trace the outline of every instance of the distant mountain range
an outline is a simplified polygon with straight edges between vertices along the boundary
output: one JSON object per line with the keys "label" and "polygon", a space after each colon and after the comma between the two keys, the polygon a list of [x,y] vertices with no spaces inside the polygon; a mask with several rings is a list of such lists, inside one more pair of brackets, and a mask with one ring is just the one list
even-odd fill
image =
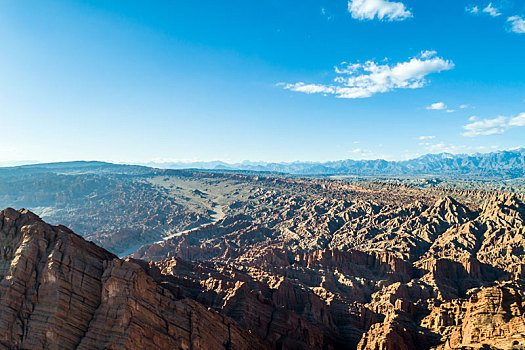
{"label": "distant mountain range", "polygon": [[525,148],[513,150],[496,152],[483,154],[479,153],[471,155],[463,154],[456,155],[447,153],[435,154],[428,154],[414,159],[403,161],[369,160],[345,160],[325,162],[299,162],[283,163],[245,162],[232,164],[219,161],[186,163],[182,162],[168,163],[150,163],[146,165],[168,169],[203,169],[227,171],[241,170],[245,171],[274,172],[298,175],[344,175],[367,176],[422,176],[427,175],[434,176],[465,177],[493,177],[518,178],[525,177]]}
{"label": "distant mountain range", "polygon": [[221,172],[258,172],[310,176],[355,176],[402,177],[423,176],[458,178],[500,178],[508,179],[525,178],[525,147],[520,149],[487,153],[479,153],[471,155],[464,154],[456,155],[448,153],[434,154],[428,154],[414,159],[403,161],[369,160],[345,160],[325,162],[303,162],[277,163],[255,162],[246,161],[232,164],[220,161],[204,162],[181,162],[159,163],[152,162],[141,165],[116,164],[96,161],[83,161],[36,164],[0,168],[0,175],[12,175],[44,173],[71,174],[103,174],[142,175],[157,171],[153,168],[168,169],[194,169]]}

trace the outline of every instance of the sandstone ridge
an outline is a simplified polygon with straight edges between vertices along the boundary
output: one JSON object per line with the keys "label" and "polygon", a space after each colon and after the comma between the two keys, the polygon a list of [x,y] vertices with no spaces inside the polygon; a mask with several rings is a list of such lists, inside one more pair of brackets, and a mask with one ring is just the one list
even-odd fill
{"label": "sandstone ridge", "polygon": [[206,308],[191,299],[180,299],[154,281],[140,266],[130,261],[124,261],[92,243],[87,242],[63,226],[50,226],[26,210],[6,209],[0,212],[0,348],[5,349],[219,349],[268,349],[268,345],[238,326],[232,320]]}

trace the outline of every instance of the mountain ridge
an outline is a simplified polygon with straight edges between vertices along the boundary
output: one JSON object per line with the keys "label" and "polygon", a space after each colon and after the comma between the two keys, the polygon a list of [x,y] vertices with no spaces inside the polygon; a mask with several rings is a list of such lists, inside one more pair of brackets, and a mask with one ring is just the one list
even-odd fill
{"label": "mountain ridge", "polygon": [[427,154],[413,159],[398,161],[390,161],[382,159],[368,160],[358,160],[348,159],[324,162],[306,161],[282,162],[265,162],[245,161],[237,163],[229,163],[221,161],[186,162],[152,162],[136,164],[119,164],[101,161],[77,161],[42,163],[29,164],[6,167],[0,167],[0,172],[6,174],[20,172],[48,172],[67,173],[128,174],[139,175],[161,170],[208,170],[220,172],[254,172],[301,176],[381,176],[385,177],[394,176],[408,177],[413,176],[434,176],[456,178],[494,178],[515,179],[525,177],[525,148],[487,153],[463,154],[440,153],[436,154]]}
{"label": "mountain ridge", "polygon": [[463,154],[452,154],[448,153],[428,154],[412,159],[400,161],[388,161],[383,159],[367,160],[355,160],[351,159],[323,162],[298,161],[292,162],[251,162],[229,163],[218,161],[185,163],[181,162],[153,163],[146,164],[154,167],[170,169],[185,169],[189,168],[215,170],[235,170],[273,172],[285,173],[295,175],[346,175],[369,176],[392,175],[396,176],[409,175],[428,175],[519,178],[525,176],[525,148],[487,153]]}

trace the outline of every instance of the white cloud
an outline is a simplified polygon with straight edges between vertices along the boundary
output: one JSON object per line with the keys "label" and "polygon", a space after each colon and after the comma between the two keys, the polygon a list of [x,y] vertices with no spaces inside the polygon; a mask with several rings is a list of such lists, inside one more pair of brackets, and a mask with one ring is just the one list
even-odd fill
{"label": "white cloud", "polygon": [[425,51],[406,62],[401,62],[394,65],[383,64],[379,64],[373,61],[367,61],[366,63],[346,64],[342,67],[336,67],[335,72],[337,75],[332,84],[307,84],[303,82],[293,83],[279,83],[277,85],[289,90],[311,94],[317,93],[334,95],[339,98],[347,98],[349,99],[370,97],[378,93],[383,93],[402,88],[414,89],[424,87],[427,83],[426,76],[430,74],[452,69],[454,65],[452,62],[436,56],[436,53],[431,51]]}
{"label": "white cloud", "polygon": [[478,6],[472,6],[470,7],[466,7],[465,10],[470,13],[474,14],[478,14],[479,13],[479,9]]}
{"label": "white cloud", "polygon": [[332,94],[336,93],[334,87],[324,85],[320,84],[306,84],[302,82],[298,82],[300,83],[292,84],[284,84],[284,87],[293,91],[302,92],[308,94],[322,93],[325,94]]}
{"label": "white cloud", "polygon": [[464,126],[463,125],[463,130],[467,130],[461,135],[470,137],[479,136],[485,136],[497,134],[502,134],[505,130],[507,126],[507,118],[502,116],[496,118],[492,119],[488,119],[478,120]]}
{"label": "white cloud", "polygon": [[422,140],[430,140],[435,138],[435,136],[421,136],[417,139]]}
{"label": "white cloud", "polygon": [[424,147],[427,152],[432,153],[450,153],[455,154],[462,153],[466,153],[485,152],[497,150],[498,146],[494,145],[490,146],[474,146],[464,145],[450,144],[442,142],[437,143],[420,143],[419,145]]}
{"label": "white cloud", "polygon": [[501,12],[498,11],[500,10],[492,6],[492,3],[490,3],[482,10],[485,14],[486,13],[493,17],[496,17],[501,15]]}
{"label": "white cloud", "polygon": [[[525,33],[525,19],[521,16],[516,15],[507,18],[507,22],[510,24],[508,30],[512,32],[521,34]],[[479,14],[482,12],[487,14],[493,17],[497,17],[502,14],[500,10],[492,5],[491,1],[486,7],[481,10],[476,6],[469,6],[464,9],[471,14]]]}
{"label": "white cloud", "polygon": [[518,115],[518,116],[510,118],[509,121],[508,125],[510,126],[514,126],[519,127],[525,126],[525,113],[522,113]]}
{"label": "white cloud", "polygon": [[513,32],[522,34],[525,33],[525,19],[519,16],[512,16],[507,19],[507,20],[511,25],[511,26],[510,30]]}
{"label": "white cloud", "polygon": [[[425,108],[428,110],[445,110],[446,113],[453,113],[457,111],[457,109],[451,108],[450,108],[443,102],[435,102],[437,103],[433,103]],[[460,106],[456,108],[463,109],[470,107],[467,105],[460,105]]]}
{"label": "white cloud", "polygon": [[348,10],[351,14],[353,18],[361,20],[372,20],[377,17],[380,20],[386,19],[390,21],[401,21],[414,16],[412,14],[403,3],[384,0],[350,0],[348,3]]}
{"label": "white cloud", "polygon": [[437,103],[433,103],[425,108],[428,110],[442,110],[448,107],[442,102],[435,102]]}
{"label": "white cloud", "polygon": [[468,137],[485,136],[505,133],[504,132],[508,129],[512,127],[521,127],[525,126],[525,113],[522,113],[517,116],[513,117],[509,117],[501,116],[491,119],[485,119],[479,120],[474,117],[469,118],[470,123],[464,126],[462,128],[466,131],[461,134]]}
{"label": "white cloud", "polygon": [[368,149],[359,148],[355,148],[350,151],[350,153],[354,154],[352,156],[353,159],[374,159],[385,158],[385,156],[383,155],[377,154],[374,152]]}
{"label": "white cloud", "polygon": [[465,9],[466,12],[473,14],[478,14],[485,13],[493,17],[496,17],[501,15],[501,13],[499,9],[495,7],[494,8],[491,1],[485,8],[481,9],[477,6],[467,6]]}
{"label": "white cloud", "polygon": [[422,51],[419,56],[423,59],[430,58],[437,55],[437,52],[433,50],[425,50],[427,51]]}

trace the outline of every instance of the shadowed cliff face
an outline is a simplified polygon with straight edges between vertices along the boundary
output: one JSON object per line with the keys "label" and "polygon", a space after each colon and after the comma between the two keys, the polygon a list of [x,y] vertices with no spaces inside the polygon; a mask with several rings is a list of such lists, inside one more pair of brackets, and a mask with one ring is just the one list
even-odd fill
{"label": "shadowed cliff face", "polygon": [[190,299],[178,299],[170,292],[158,284],[137,264],[119,259],[114,255],[92,243],[87,242],[63,226],[50,226],[28,211],[22,210],[4,209],[0,214],[0,348],[13,349],[208,349],[234,348],[265,349],[266,345],[228,319]]}

